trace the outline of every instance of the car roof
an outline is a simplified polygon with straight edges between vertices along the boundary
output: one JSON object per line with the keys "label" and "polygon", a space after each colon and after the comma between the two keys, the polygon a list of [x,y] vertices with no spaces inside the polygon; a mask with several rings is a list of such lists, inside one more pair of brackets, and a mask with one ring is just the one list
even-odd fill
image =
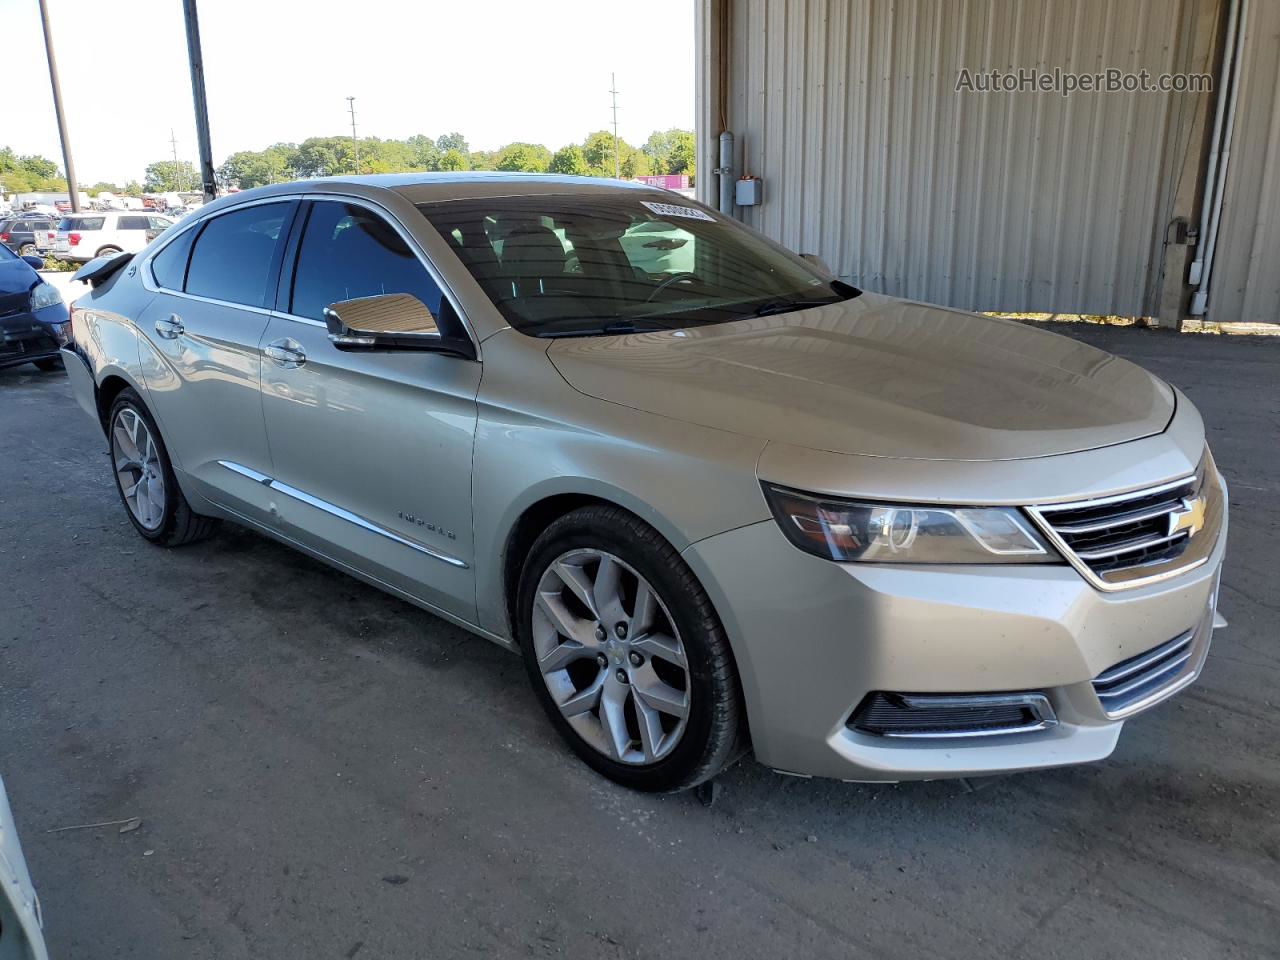
{"label": "car roof", "polygon": [[328,177],[255,188],[213,201],[220,205],[227,200],[236,203],[257,197],[304,192],[338,192],[347,187],[392,190],[413,203],[419,203],[450,199],[549,194],[585,194],[636,190],[663,193],[667,192],[646,184],[607,178],[545,174],[464,171],[460,172],[426,172]]}

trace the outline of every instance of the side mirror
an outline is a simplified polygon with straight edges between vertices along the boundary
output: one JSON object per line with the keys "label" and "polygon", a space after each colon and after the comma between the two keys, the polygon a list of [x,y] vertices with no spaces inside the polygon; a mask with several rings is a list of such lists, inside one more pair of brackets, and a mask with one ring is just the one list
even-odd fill
{"label": "side mirror", "polygon": [[340,301],[327,306],[323,312],[330,339],[338,349],[383,351],[392,350],[409,350],[443,352],[472,357],[471,342],[443,335],[429,309],[414,294],[396,293]]}
{"label": "side mirror", "polygon": [[27,264],[37,270],[41,270],[45,269],[45,261],[43,257],[32,255],[24,255],[22,258]]}

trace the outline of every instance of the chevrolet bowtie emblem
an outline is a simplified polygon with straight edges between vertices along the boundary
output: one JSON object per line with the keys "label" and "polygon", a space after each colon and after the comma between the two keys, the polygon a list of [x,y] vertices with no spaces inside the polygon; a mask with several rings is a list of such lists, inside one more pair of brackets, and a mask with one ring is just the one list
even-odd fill
{"label": "chevrolet bowtie emblem", "polygon": [[1189,537],[1193,537],[1203,528],[1205,519],[1205,499],[1201,495],[1194,498],[1184,498],[1180,509],[1175,511],[1169,515],[1169,522],[1168,537],[1185,530]]}

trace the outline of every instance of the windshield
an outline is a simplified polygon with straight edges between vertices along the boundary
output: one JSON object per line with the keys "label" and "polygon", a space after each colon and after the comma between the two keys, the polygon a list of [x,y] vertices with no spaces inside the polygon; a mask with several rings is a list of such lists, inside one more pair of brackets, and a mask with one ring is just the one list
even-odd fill
{"label": "windshield", "polygon": [[512,327],[533,337],[586,336],[705,325],[840,302],[858,294],[857,289],[825,275],[806,262],[729,219],[671,194],[641,191],[595,195],[546,195],[455,200],[418,204],[418,208],[446,240]]}

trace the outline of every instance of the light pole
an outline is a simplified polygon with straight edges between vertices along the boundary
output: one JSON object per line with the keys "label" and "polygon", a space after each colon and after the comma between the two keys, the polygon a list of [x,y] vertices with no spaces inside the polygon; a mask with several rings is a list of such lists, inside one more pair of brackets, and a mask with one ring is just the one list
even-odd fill
{"label": "light pole", "polygon": [[68,137],[50,28],[46,0],[39,0],[39,4],[45,41],[54,104],[64,162],[70,202],[72,212],[80,212],[79,191]]}
{"label": "light pole", "polygon": [[205,202],[210,202],[216,198],[217,189],[212,159],[202,55],[196,6],[196,0],[183,0],[198,143],[202,189]]}
{"label": "light pole", "polygon": [[358,139],[356,131],[356,123],[354,107],[355,96],[348,96],[347,98],[351,119],[352,136],[354,152],[355,168],[355,172],[358,176],[360,172],[360,163]]}

